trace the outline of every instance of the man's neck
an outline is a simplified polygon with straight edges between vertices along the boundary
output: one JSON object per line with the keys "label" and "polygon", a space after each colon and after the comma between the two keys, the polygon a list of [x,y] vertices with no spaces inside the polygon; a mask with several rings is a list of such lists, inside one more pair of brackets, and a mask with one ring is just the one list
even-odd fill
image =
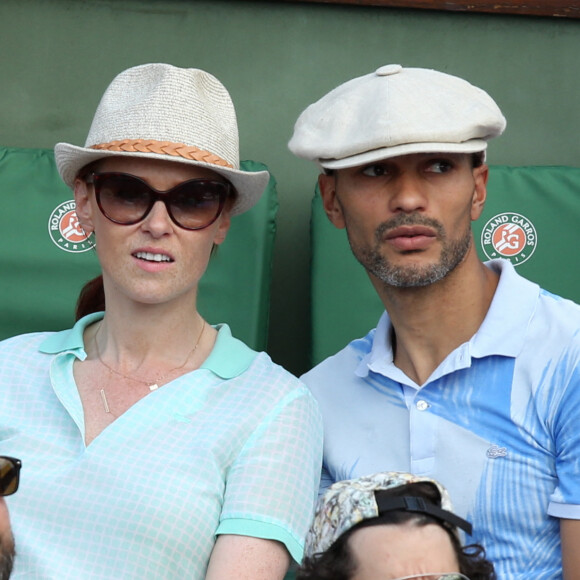
{"label": "man's neck", "polygon": [[460,345],[470,340],[480,327],[487,313],[499,281],[499,276],[481,263],[475,254],[470,253],[466,260],[441,281],[425,287],[415,288],[398,288],[381,286],[379,282],[374,281],[375,286],[383,302],[391,320],[394,332],[393,345],[395,365],[420,386],[424,384],[441,362]]}

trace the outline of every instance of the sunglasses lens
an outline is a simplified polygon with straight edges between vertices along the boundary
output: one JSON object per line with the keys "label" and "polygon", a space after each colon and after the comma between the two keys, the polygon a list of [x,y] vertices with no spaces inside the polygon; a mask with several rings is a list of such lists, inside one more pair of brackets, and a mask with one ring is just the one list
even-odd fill
{"label": "sunglasses lens", "polygon": [[15,459],[6,457],[0,457],[0,496],[7,496],[17,492],[19,481],[20,461]]}
{"label": "sunglasses lens", "polygon": [[208,180],[192,180],[182,184],[171,191],[168,196],[169,211],[171,216],[177,224],[186,229],[200,229],[206,227],[215,221],[221,212],[228,189],[227,184]]}
{"label": "sunglasses lens", "polygon": [[97,199],[100,209],[107,218],[117,223],[127,225],[136,223],[142,220],[150,209],[152,197],[150,188],[144,182],[129,175],[117,174],[103,174],[94,176],[95,189],[97,193]]}
{"label": "sunglasses lens", "polygon": [[120,173],[92,174],[92,182],[95,187],[97,202],[101,211],[109,220],[122,225],[136,224],[145,218],[157,200],[163,201],[172,220],[182,228],[194,230],[205,228],[215,221],[220,214],[229,190],[228,184],[216,181],[200,179],[186,181],[166,192],[159,192],[137,177]]}

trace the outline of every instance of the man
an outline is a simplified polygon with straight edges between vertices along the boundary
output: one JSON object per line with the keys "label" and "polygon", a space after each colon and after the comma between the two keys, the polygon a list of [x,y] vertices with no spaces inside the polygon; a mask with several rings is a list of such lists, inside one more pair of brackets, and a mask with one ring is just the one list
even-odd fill
{"label": "man", "polygon": [[485,202],[488,168],[483,159],[488,140],[501,134],[506,122],[491,96],[461,79],[436,71],[388,65],[336,88],[304,111],[298,120],[289,147],[296,155],[316,162],[325,170],[318,180],[325,212],[336,227],[345,228],[353,253],[365,269],[386,310],[374,330],[317,366],[303,377],[319,401],[325,422],[324,485],[384,470],[406,471],[440,480],[449,490],[459,514],[474,524],[473,541],[484,545],[501,579],[580,579],[580,422],[576,416],[580,403],[580,307],[550,294],[516,274],[510,263],[500,259],[483,265],[477,257],[470,224],[480,216]]}
{"label": "man", "polygon": [[4,497],[15,493],[18,487],[21,462],[17,459],[9,457],[0,456],[0,580],[8,580],[12,570],[15,552],[13,535],[12,535],[8,511]]}

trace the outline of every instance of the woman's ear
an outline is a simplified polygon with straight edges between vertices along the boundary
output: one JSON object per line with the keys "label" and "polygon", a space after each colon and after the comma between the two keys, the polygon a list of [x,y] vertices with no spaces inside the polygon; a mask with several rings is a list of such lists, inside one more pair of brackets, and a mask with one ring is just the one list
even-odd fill
{"label": "woman's ear", "polygon": [[230,227],[231,221],[230,211],[227,207],[222,213],[219,218],[219,223],[214,239],[214,245],[219,245],[224,242]]}
{"label": "woman's ear", "polygon": [[88,186],[84,180],[77,177],[74,182],[74,189],[75,209],[79,223],[87,235],[89,235],[94,231],[93,214],[93,207],[90,200],[89,190]]}

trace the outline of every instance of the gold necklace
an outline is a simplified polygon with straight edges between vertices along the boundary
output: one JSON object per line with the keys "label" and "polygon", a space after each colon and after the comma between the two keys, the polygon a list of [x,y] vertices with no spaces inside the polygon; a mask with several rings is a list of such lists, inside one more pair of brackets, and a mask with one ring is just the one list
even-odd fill
{"label": "gold necklace", "polygon": [[[101,326],[101,324],[94,336],[95,348],[99,362],[110,371],[129,380],[147,385],[150,391],[158,390],[159,384],[167,377],[174,372],[180,370],[184,367],[198,347],[206,326],[206,321],[203,319],[202,329],[194,346],[191,350],[182,364],[174,368],[159,376],[154,380],[145,380],[134,377],[121,372],[113,368],[102,359],[98,345],[97,336]],[[104,409],[106,413],[111,413],[108,403],[105,391],[104,389],[100,389],[100,393]]]}

